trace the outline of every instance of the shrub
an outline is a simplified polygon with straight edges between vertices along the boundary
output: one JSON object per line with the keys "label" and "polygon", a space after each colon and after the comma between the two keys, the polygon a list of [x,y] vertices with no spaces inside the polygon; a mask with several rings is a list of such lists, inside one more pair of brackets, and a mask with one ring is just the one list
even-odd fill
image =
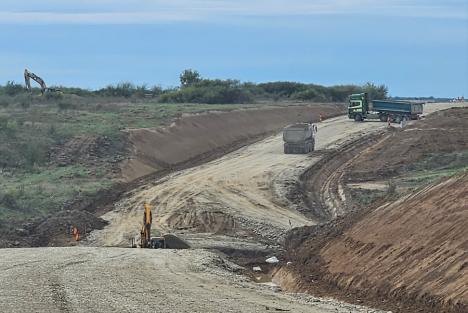
{"label": "shrub", "polygon": [[186,87],[191,86],[201,81],[201,78],[199,72],[195,70],[189,69],[185,69],[180,75],[180,81],[181,87]]}
{"label": "shrub", "polygon": [[3,93],[7,95],[12,96],[25,92],[25,88],[21,85],[16,83],[13,81],[8,81],[5,86],[0,89]]}

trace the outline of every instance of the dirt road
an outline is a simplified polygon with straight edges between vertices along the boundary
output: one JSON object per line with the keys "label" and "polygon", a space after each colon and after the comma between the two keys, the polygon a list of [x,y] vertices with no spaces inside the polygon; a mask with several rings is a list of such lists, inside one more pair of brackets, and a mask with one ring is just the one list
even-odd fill
{"label": "dirt road", "polygon": [[92,244],[110,246],[128,245],[129,237],[138,236],[138,226],[141,220],[141,210],[143,202],[148,201],[156,210],[156,223],[160,229],[187,233],[234,234],[238,237],[254,237],[276,242],[280,241],[286,230],[298,226],[314,223],[296,210],[298,204],[289,203],[285,195],[297,181],[300,174],[320,158],[320,151],[336,147],[366,132],[384,127],[383,123],[376,122],[356,123],[344,117],[337,117],[325,121],[319,124],[317,143],[318,151],[310,155],[284,155],[281,134],[273,136],[224,156],[206,164],[179,172],[130,193],[127,198],[115,205],[115,209],[102,217],[111,223],[104,230],[95,232],[91,240]]}
{"label": "dirt road", "polygon": [[[130,238],[139,236],[138,230],[141,220],[143,202],[148,202],[156,209],[155,220],[158,228],[163,232],[170,231],[188,239],[187,234],[204,233],[208,236],[219,235],[234,235],[238,238],[255,238],[271,244],[280,242],[289,228],[316,223],[307,218],[296,209],[303,204],[290,203],[286,196],[302,172],[320,159],[321,152],[339,147],[345,143],[354,140],[360,136],[385,127],[385,123],[370,121],[358,124],[344,116],[327,120],[318,124],[317,151],[310,155],[284,155],[282,145],[282,138],[280,134],[270,137],[205,164],[179,172],[130,192],[126,198],[115,205],[115,209],[102,217],[111,223],[102,230],[93,233],[89,241],[92,245],[103,246],[128,246]],[[426,113],[449,107],[453,104],[428,104],[425,108]]]}
{"label": "dirt road", "polygon": [[137,312],[253,312],[284,311],[318,313],[339,312],[343,313],[380,312],[329,300],[319,299],[303,295],[284,294],[277,291],[276,288],[252,283],[243,276],[235,274],[239,267],[225,261],[215,254],[204,250],[154,250],[107,248],[73,248],[0,249],[0,312],[9,312]]}

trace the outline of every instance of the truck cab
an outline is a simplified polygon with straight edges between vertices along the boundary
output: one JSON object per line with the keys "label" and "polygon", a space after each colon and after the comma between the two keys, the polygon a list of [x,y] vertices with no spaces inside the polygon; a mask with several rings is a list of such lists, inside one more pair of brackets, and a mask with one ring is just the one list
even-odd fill
{"label": "truck cab", "polygon": [[367,117],[367,114],[369,110],[368,95],[367,93],[361,93],[357,94],[353,94],[349,96],[348,109],[348,116],[350,119],[354,119],[356,121],[361,121]]}

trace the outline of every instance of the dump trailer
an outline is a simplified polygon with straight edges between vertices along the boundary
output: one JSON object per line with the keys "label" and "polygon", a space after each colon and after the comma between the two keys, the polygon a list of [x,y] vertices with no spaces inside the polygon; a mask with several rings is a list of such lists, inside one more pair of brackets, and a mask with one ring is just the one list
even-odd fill
{"label": "dump trailer", "polygon": [[403,120],[418,119],[419,115],[423,113],[423,103],[419,102],[388,100],[377,100],[369,101],[367,93],[362,93],[358,94],[353,94],[349,96],[348,111],[348,117],[357,121],[362,121],[366,119],[378,119],[381,121],[388,121],[389,119],[393,122],[398,123]]}
{"label": "dump trailer", "polygon": [[317,128],[314,124],[304,123],[299,123],[297,124],[289,125],[283,129],[284,153],[287,154],[303,154],[308,153],[314,150],[315,146],[315,137]]}

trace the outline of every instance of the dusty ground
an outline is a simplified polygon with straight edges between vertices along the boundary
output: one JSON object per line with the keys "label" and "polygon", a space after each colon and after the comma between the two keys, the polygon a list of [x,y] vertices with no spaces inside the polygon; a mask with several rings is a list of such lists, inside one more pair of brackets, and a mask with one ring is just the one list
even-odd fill
{"label": "dusty ground", "polygon": [[356,123],[344,117],[336,117],[318,124],[317,152],[310,155],[284,155],[281,135],[276,135],[222,157],[206,164],[179,172],[131,192],[128,197],[115,205],[115,209],[102,217],[111,223],[104,230],[95,232],[90,240],[94,246],[127,246],[130,238],[138,235],[138,228],[141,218],[141,210],[143,202],[148,201],[156,210],[156,225],[160,230],[175,232],[184,237],[184,233],[205,233],[209,236],[216,234],[234,235],[239,238],[255,238],[271,243],[279,243],[286,231],[293,227],[315,223],[297,210],[298,205],[288,201],[286,195],[298,180],[300,174],[320,158],[321,152],[327,149],[333,149],[347,141],[352,140],[366,132],[385,127],[383,123],[377,122]]}
{"label": "dusty ground", "polygon": [[164,312],[276,312],[281,311],[319,313],[377,313],[382,312],[335,301],[300,295],[279,293],[277,288],[252,283],[243,276],[237,274],[239,267],[206,250],[155,250],[104,248],[69,248],[0,249],[0,311],[13,313],[18,312]]}

